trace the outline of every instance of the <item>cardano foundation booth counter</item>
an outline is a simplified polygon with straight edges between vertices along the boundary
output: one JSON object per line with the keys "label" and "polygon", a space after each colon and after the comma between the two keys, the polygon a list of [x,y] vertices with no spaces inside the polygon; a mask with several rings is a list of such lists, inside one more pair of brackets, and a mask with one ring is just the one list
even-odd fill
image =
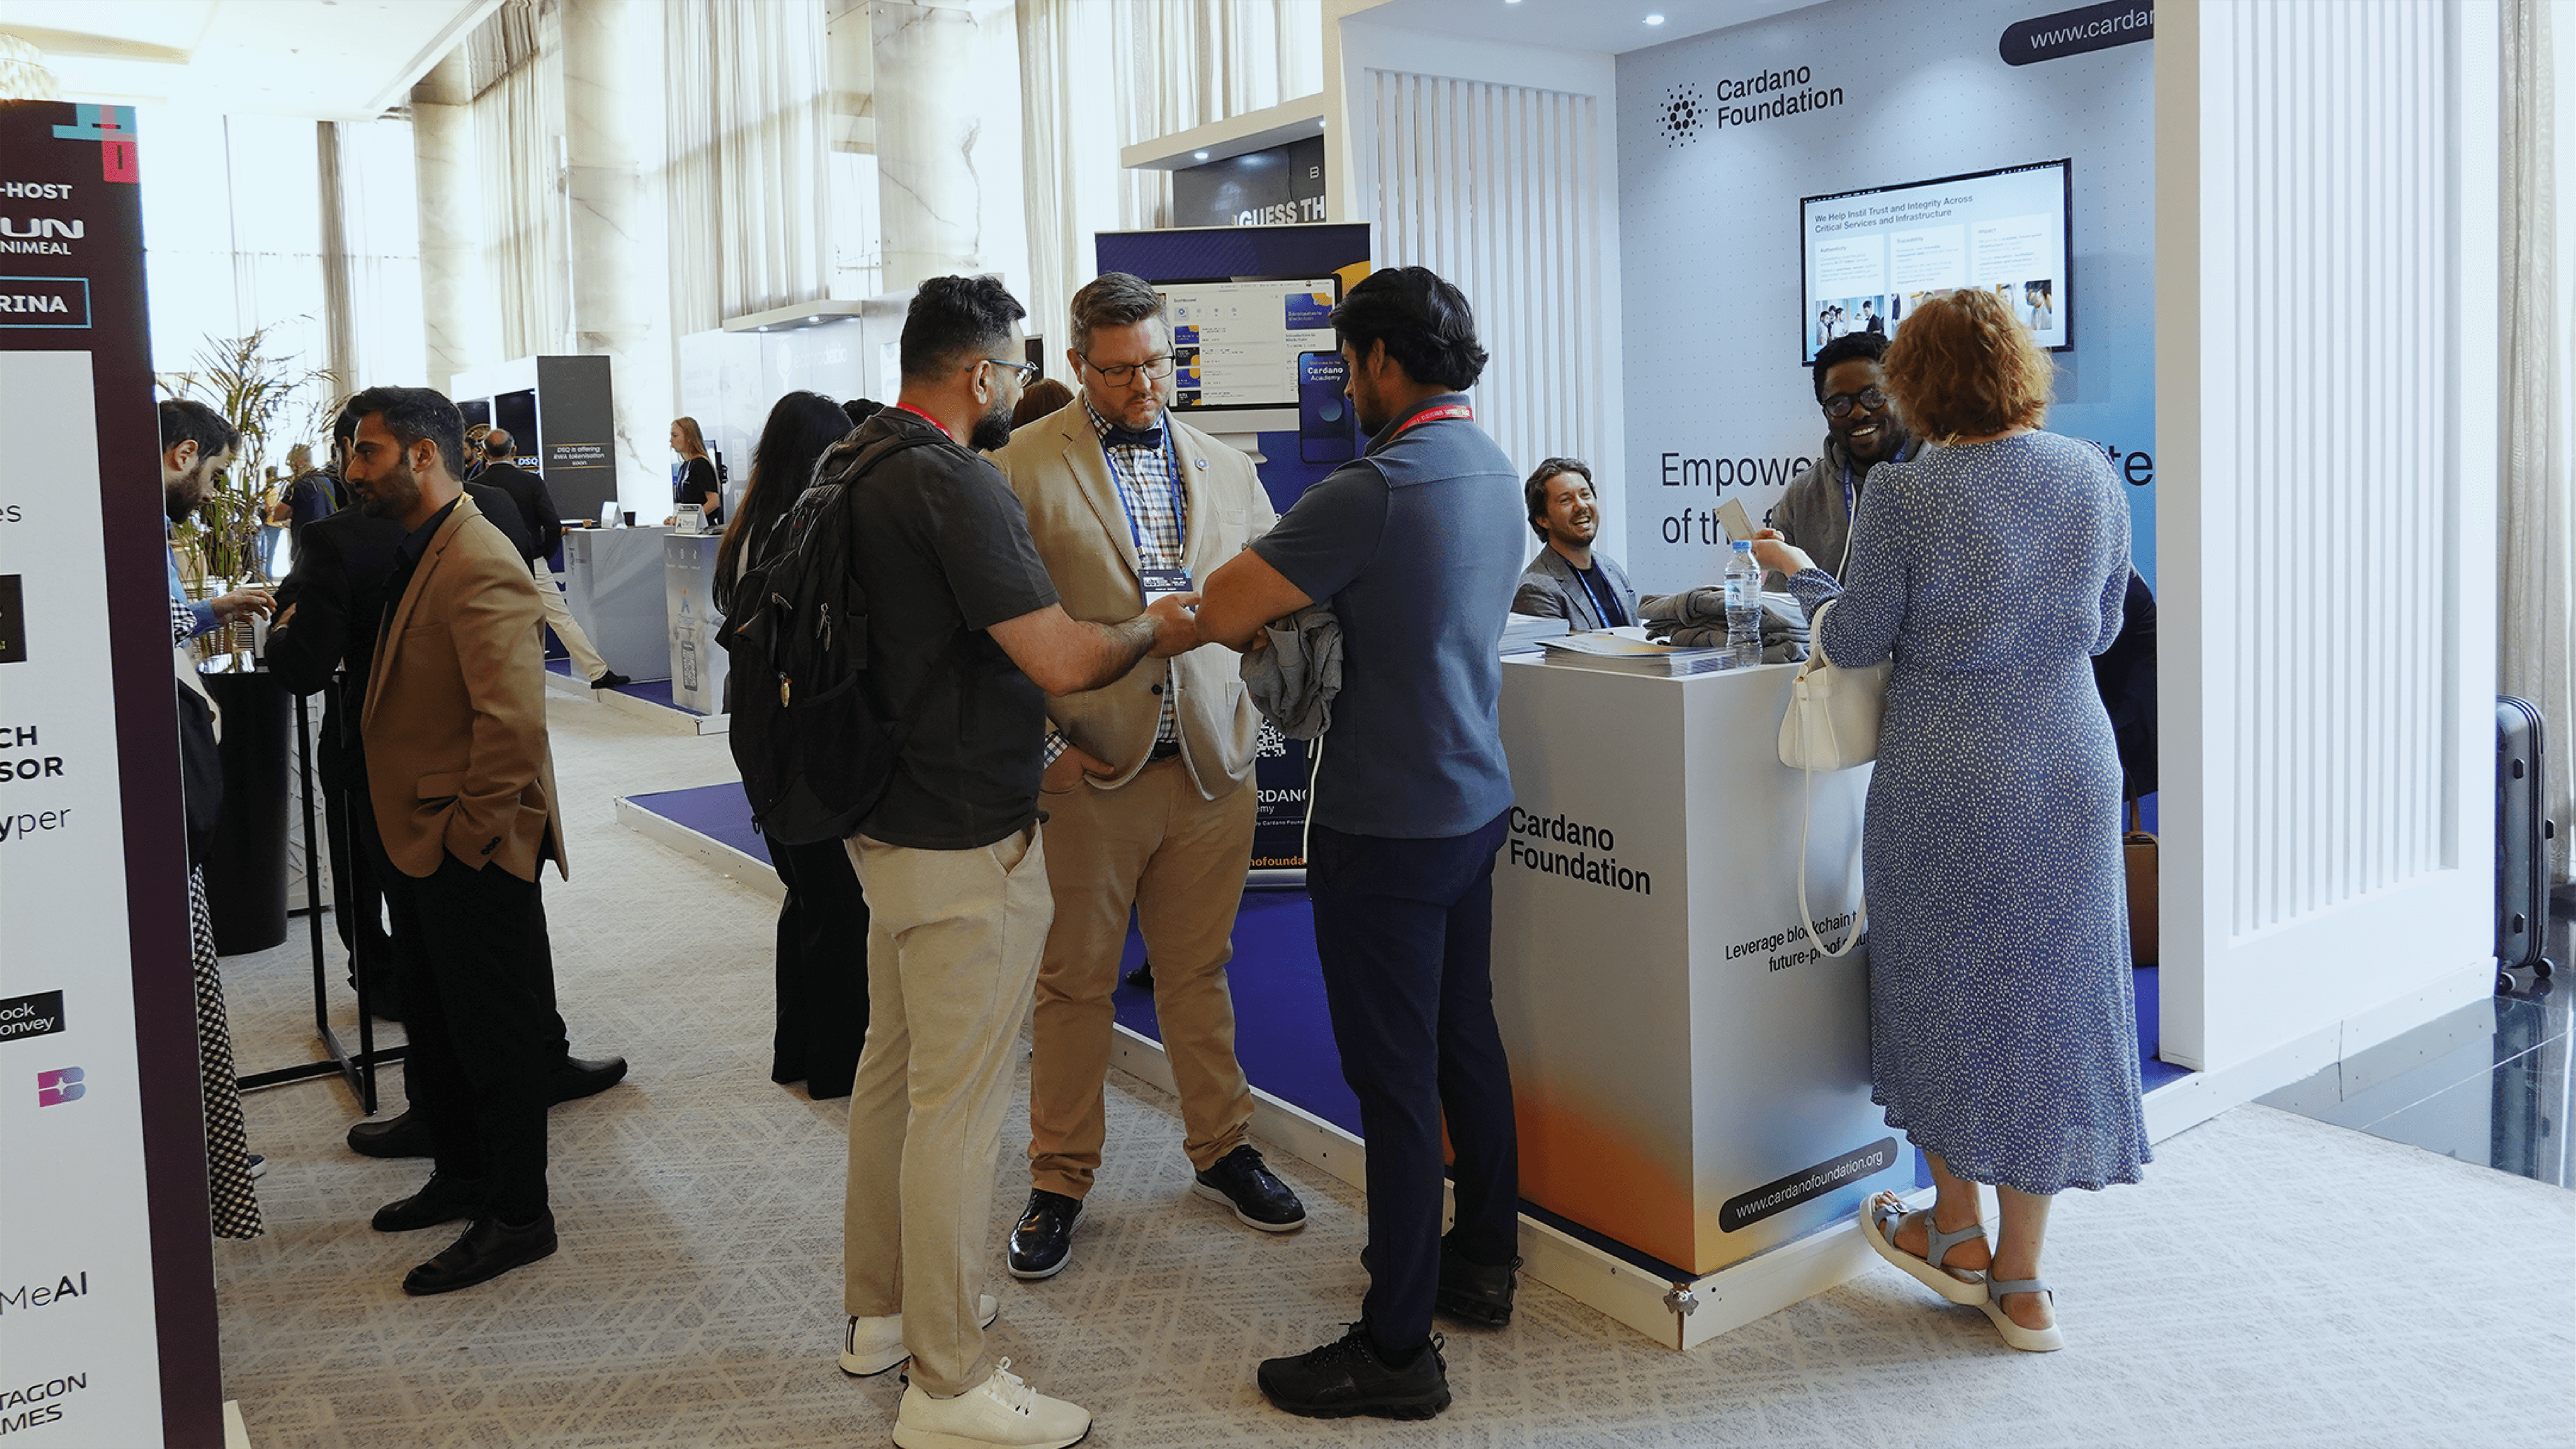
{"label": "cardano foundation booth counter", "polygon": [[[1580,1229],[1656,1261],[1680,1285],[1850,1221],[1868,1193],[1913,1187],[1913,1158],[1870,1101],[1863,949],[1826,957],[1800,920],[1799,860],[1810,778],[1779,763],[1776,740],[1797,666],[1785,664],[1672,679],[1507,659],[1500,708],[1516,798],[1494,882],[1494,992],[1517,1097],[1522,1198]],[[1858,846],[1870,766],[1813,776],[1806,887],[1824,949],[1840,948],[1852,930],[1860,885]],[[1681,1326],[1686,1345],[1839,1280],[1859,1264],[1840,1248],[1766,1289],[1770,1301]]]}

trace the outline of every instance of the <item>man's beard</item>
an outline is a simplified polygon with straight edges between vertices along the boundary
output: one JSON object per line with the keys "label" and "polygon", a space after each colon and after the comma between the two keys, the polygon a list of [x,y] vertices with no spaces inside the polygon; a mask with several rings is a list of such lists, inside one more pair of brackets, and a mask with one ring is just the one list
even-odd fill
{"label": "man's beard", "polygon": [[368,482],[360,492],[359,504],[362,512],[371,517],[400,520],[421,495],[417,478],[407,461],[391,465],[387,472]]}
{"label": "man's beard", "polygon": [[997,397],[995,408],[977,420],[972,429],[968,441],[969,447],[978,452],[988,452],[1000,449],[1009,443],[1012,431],[1011,424],[1013,408],[1001,404]]}
{"label": "man's beard", "polygon": [[202,502],[202,494],[183,482],[180,486],[165,489],[165,513],[172,524],[186,523]]}

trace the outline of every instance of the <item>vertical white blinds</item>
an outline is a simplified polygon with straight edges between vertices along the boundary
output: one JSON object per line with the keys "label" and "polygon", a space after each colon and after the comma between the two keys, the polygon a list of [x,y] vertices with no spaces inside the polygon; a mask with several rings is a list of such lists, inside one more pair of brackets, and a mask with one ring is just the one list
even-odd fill
{"label": "vertical white blinds", "polygon": [[2226,580],[2241,627],[2233,660],[2234,856],[2228,926],[2241,938],[2459,865],[2455,691],[2487,685],[2457,678],[2463,620],[2457,509],[2463,480],[2450,442],[2461,428],[2490,427],[2492,397],[2462,398],[2451,217],[2459,204],[2452,153],[2454,87],[2443,6],[2360,0],[2338,7],[2330,46],[2304,6],[2236,5],[2203,11],[2238,123],[2233,136],[2232,329],[2208,341],[2231,352],[2242,410],[2229,427],[2242,460],[2236,488],[2208,506],[2235,531],[2246,566]]}
{"label": "vertical white blinds", "polygon": [[1616,467],[1604,378],[1601,215],[1608,178],[1599,174],[1596,98],[1501,84],[1372,69],[1368,73],[1371,148],[1364,194],[1376,223],[1376,265],[1428,267],[1464,290],[1491,360],[1475,392],[1479,421],[1524,471],[1548,456],[1578,456],[1600,469]]}

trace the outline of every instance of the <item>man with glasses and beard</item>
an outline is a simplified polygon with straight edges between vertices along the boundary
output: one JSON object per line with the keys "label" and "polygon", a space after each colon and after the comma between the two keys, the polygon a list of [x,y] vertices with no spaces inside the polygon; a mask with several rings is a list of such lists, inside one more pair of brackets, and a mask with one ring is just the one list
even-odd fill
{"label": "man with glasses and beard", "polygon": [[[1881,363],[1890,339],[1872,331],[1838,337],[1820,350],[1811,366],[1812,386],[1828,428],[1821,455],[1793,480],[1768,524],[1839,579],[1849,554],[1852,527],[1869,471],[1881,462],[1910,460],[1919,450],[1884,395]],[[1765,577],[1765,589],[1785,591],[1786,581],[1772,572]]]}
{"label": "man with glasses and beard", "polygon": [[1104,688],[1148,656],[1167,658],[1197,645],[1189,593],[1172,593],[1117,625],[1078,621],[1067,614],[1032,541],[1022,504],[984,453],[1008,443],[1012,412],[1032,367],[1020,361],[1024,307],[989,276],[925,280],[911,302],[900,339],[901,395],[828,457],[840,461],[894,443],[850,487],[850,566],[866,583],[869,704],[900,738],[890,784],[845,843],[873,914],[866,954],[871,1022],[851,1095],[845,1219],[845,1373],[866,1376],[912,1361],[894,1432],[897,1444],[1066,1446],[1089,1432],[1088,1411],[1040,1394],[987,1356],[984,1330],[999,1310],[977,1287],[1012,1060],[1053,913],[1037,810],[1047,698]]}
{"label": "man with glasses and beard", "polygon": [[[1046,701],[1052,724],[1042,802],[1048,813],[1054,917],[1037,982],[1030,1109],[1032,1192],[1006,1247],[1012,1276],[1042,1280],[1062,1270],[1105,1146],[1104,1087],[1113,1049],[1114,993],[1131,911],[1154,964],[1156,1011],[1178,1089],[1197,1195],[1225,1206],[1246,1227],[1277,1234],[1302,1228],[1306,1210],[1247,1140],[1254,1098],[1235,1050],[1235,1012],[1225,971],[1257,814],[1251,779],[1261,725],[1230,651],[1213,645],[1135,671],[1105,690]],[[1124,618],[1161,593],[1183,591],[1269,529],[1276,517],[1250,459],[1169,415],[1174,359],[1162,296],[1139,276],[1111,271],[1072,297],[1070,364],[1083,392],[1050,416],[1023,427],[995,457],[1025,506],[1040,556],[1073,616],[1103,622]]]}
{"label": "man with glasses and beard", "polygon": [[543,615],[523,554],[462,490],[464,418],[448,399],[428,389],[377,387],[350,399],[346,479],[367,512],[402,525],[360,721],[382,882],[392,920],[409,1045],[405,1074],[412,1110],[428,1122],[436,1171],[420,1190],[375,1214],[378,1231],[409,1231],[469,1219],[458,1241],[405,1276],[403,1291],[421,1296],[466,1288],[553,1254],[558,1244],[546,1184],[547,1078],[559,1057],[542,938],[539,873],[548,859],[568,874],[551,762],[537,627]]}

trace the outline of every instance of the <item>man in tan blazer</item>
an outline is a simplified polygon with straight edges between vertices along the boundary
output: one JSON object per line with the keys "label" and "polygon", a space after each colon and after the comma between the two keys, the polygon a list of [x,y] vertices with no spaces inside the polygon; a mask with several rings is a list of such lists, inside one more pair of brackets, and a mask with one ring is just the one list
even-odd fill
{"label": "man in tan blazer", "polygon": [[445,397],[426,389],[370,388],[348,404],[358,421],[348,452],[348,480],[367,511],[404,526],[361,716],[369,788],[393,933],[410,1042],[406,1076],[412,1110],[429,1124],[436,1172],[416,1194],[383,1207],[373,1218],[378,1231],[407,1231],[470,1218],[460,1240],[405,1276],[404,1291],[418,1295],[463,1289],[554,1253],[557,1241],[546,1193],[546,1086],[560,1049],[554,1035],[538,880],[544,861],[566,869],[547,730],[538,625],[543,612],[527,567],[501,532],[461,491],[463,417]]}
{"label": "man in tan blazer", "polygon": [[[1154,968],[1156,1012],[1181,1099],[1197,1194],[1227,1205],[1246,1226],[1281,1233],[1304,1225],[1304,1207],[1246,1141],[1253,1097],[1234,1050],[1234,1014],[1225,972],[1250,853],[1258,794],[1250,782],[1260,723],[1227,649],[1198,648],[1167,661],[1152,660],[1097,691],[1048,697],[1049,761],[1039,804],[1048,812],[1049,884],[1056,908],[1036,986],[1030,1119],[1033,1191],[1005,1255],[1014,1277],[1038,1280],[1060,1271],[1102,1154],[1117,969],[1132,907]],[[1069,614],[1100,623],[1127,619],[1161,593],[1185,592],[1273,525],[1276,515],[1248,458],[1168,416],[1174,351],[1158,293],[1130,274],[1106,273],[1073,297],[1070,364],[1082,391],[1069,406],[1022,428],[993,457],[1026,508],[1031,536]]]}

